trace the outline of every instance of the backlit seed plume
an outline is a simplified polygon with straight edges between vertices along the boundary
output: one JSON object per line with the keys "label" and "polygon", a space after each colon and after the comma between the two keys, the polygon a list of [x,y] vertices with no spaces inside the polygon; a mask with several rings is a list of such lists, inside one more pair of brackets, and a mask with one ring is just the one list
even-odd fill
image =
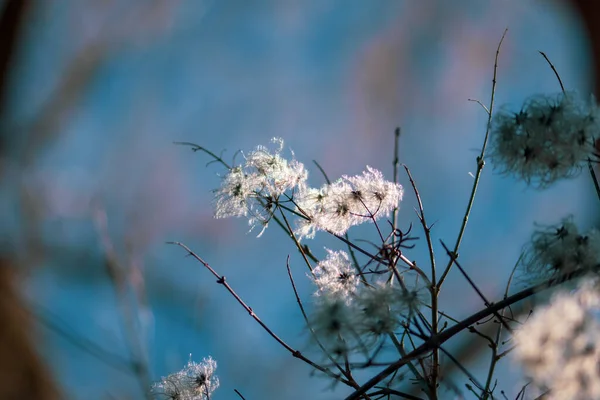
{"label": "backlit seed plume", "polygon": [[219,386],[219,379],[214,374],[217,366],[216,361],[209,357],[203,359],[201,363],[197,363],[191,360],[191,355],[190,359],[182,370],[164,377],[153,385],[152,389],[152,393],[162,399],[177,400],[206,400],[210,399],[212,394]]}
{"label": "backlit seed plume", "polygon": [[572,217],[566,217],[559,225],[547,227],[534,232],[530,243],[526,246],[520,268],[521,279],[529,283],[537,283],[582,269],[592,269],[600,264],[600,233],[595,229],[591,229],[585,234],[581,234],[573,221]]}
{"label": "backlit seed plume", "polygon": [[596,103],[592,98],[589,102],[582,101],[576,94],[567,92],[551,96],[536,96],[526,101],[519,112],[504,110],[495,114],[492,121],[491,144],[491,159],[497,168],[503,172],[517,177],[539,187],[546,187],[559,179],[573,177],[579,172],[583,164],[594,152],[594,144],[596,139],[600,138],[600,117]]}
{"label": "backlit seed plume", "polygon": [[562,292],[554,296],[550,304],[539,308],[527,322],[514,334],[515,352],[515,359],[522,364],[526,373],[536,385],[545,390],[550,390],[548,399],[559,400],[592,400],[600,398],[600,328],[600,324],[597,318],[600,304],[597,284],[588,282],[572,293]]}
{"label": "backlit seed plume", "polygon": [[284,158],[280,154],[283,148],[283,140],[275,137],[272,141],[278,147],[272,152],[264,146],[259,146],[245,157],[245,164],[230,169],[228,173],[223,177],[221,187],[215,191],[215,218],[238,217],[243,216],[248,217],[250,226],[261,225],[265,228],[272,215],[272,203],[278,200],[282,194],[304,184],[308,176],[303,164],[293,159],[289,161]]}
{"label": "backlit seed plume", "polygon": [[381,172],[368,166],[366,170],[360,175],[350,177],[344,176],[340,179],[319,189],[309,188],[302,188],[295,197],[298,211],[307,218],[300,221],[296,233],[301,237],[312,238],[318,230],[328,231],[341,236],[352,226],[389,216],[390,212],[397,207],[403,196],[403,189],[401,185],[385,180]]}
{"label": "backlit seed plume", "polygon": [[326,249],[328,253],[327,257],[316,265],[311,276],[318,288],[316,295],[338,296],[349,301],[357,288],[359,281],[356,271],[349,260],[348,254],[343,251],[334,251]]}

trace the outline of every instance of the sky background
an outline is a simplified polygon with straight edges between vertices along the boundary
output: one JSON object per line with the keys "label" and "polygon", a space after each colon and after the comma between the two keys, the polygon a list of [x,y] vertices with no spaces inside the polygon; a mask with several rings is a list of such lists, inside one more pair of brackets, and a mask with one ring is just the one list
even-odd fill
{"label": "sky background", "polygon": [[[8,172],[0,196],[4,218],[5,245],[18,249],[25,274],[23,289],[33,308],[75,335],[126,357],[118,303],[105,268],[107,242],[128,272],[128,304],[134,304],[141,340],[147,350],[152,376],[156,379],[182,368],[191,353],[196,362],[209,355],[217,360],[221,385],[213,399],[235,399],[234,387],[248,399],[339,399],[349,391],[341,386],[331,389],[327,379],[310,376],[310,369],[273,341],[199,264],[165,241],[182,241],[215,267],[276,333],[300,351],[309,351],[308,338],[287,277],[285,263],[288,253],[301,296],[308,303],[312,289],[293,245],[274,224],[258,239],[243,219],[214,220],[211,190],[217,188],[224,169],[173,141],[195,142],[231,160],[237,150],[249,151],[277,135],[309,169],[309,183],[319,187],[324,180],[311,162],[316,159],[331,178],[361,173],[368,164],[392,178],[393,130],[401,126],[400,160],[409,166],[421,193],[428,222],[435,222],[434,239],[454,243],[469,195],[488,116],[471,98],[489,104],[495,50],[505,28],[509,29],[499,58],[496,106],[519,107],[530,95],[559,92],[556,78],[537,50],[543,50],[556,66],[567,88],[589,94],[591,78],[588,44],[576,15],[563,2],[521,1],[374,0],[246,1],[58,1],[37,3],[31,12],[20,46],[10,88],[9,120],[3,122],[15,133],[10,156],[3,160]],[[521,248],[537,223],[554,224],[570,213],[586,228],[592,223],[593,189],[586,173],[541,192],[496,172],[487,163],[460,253],[461,263],[489,298],[499,299]],[[134,376],[106,365],[40,323],[40,349],[69,399],[142,398]],[[462,318],[484,306],[460,276],[453,270],[441,295],[441,309]],[[402,229],[416,223],[414,196],[404,173],[399,176],[405,192],[399,218]],[[514,365],[507,359],[501,363],[499,387],[512,395],[520,389]],[[342,248],[322,234],[309,243],[317,255],[325,254],[323,247]],[[425,244],[420,242],[407,256],[427,264]],[[373,230],[359,228],[360,237],[373,237]],[[447,262],[437,245],[438,263]],[[486,362],[469,364],[475,372]],[[459,386],[466,382],[462,376],[455,376]],[[98,227],[106,220],[106,233]]]}

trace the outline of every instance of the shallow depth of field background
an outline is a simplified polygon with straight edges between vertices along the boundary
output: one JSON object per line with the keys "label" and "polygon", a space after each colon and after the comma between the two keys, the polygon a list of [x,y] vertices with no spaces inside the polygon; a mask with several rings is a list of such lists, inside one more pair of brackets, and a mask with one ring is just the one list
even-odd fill
{"label": "shallow depth of field background", "polygon": [[[106,215],[110,240],[129,276],[132,303],[136,293],[145,297],[135,316],[155,379],[182,368],[191,353],[196,362],[209,355],[217,360],[221,384],[214,399],[235,399],[234,387],[248,399],[337,399],[350,392],[342,386],[331,389],[328,379],[310,376],[310,369],[277,345],[204,270],[179,248],[165,244],[169,239],[186,243],[220,272],[268,325],[294,347],[310,355],[307,334],[285,271],[287,254],[304,300],[309,305],[311,289],[300,256],[274,223],[258,240],[242,219],[214,220],[211,193],[224,171],[207,156],[173,144],[174,140],[199,143],[230,160],[238,149],[248,151],[278,135],[310,170],[310,183],[318,187],[325,181],[311,162],[317,160],[333,180],[343,174],[358,174],[369,164],[392,178],[393,130],[401,126],[400,159],[410,167],[419,188],[435,238],[453,244],[468,199],[476,157],[485,133],[486,113],[469,97],[489,103],[495,49],[505,27],[509,29],[499,60],[497,103],[518,107],[528,95],[559,92],[560,86],[538,50],[548,53],[569,89],[590,92],[590,62],[582,27],[574,13],[563,3],[535,1],[356,0],[270,1],[63,1],[35,3],[25,26],[10,87],[9,120],[3,121],[14,133],[11,156],[3,160],[6,173],[1,193],[4,245],[17,250],[25,276],[22,286],[33,309],[51,318],[69,332],[126,357],[118,305],[105,268],[105,253],[93,216]],[[542,192],[495,173],[487,163],[459,259],[489,298],[500,297],[511,269],[536,222],[550,224],[571,213],[587,228],[592,222],[593,189],[586,174]],[[44,325],[38,325],[39,348],[68,399],[142,398],[134,377],[87,354]],[[462,318],[484,306],[455,270],[442,291],[441,310]],[[501,363],[499,387],[511,395],[520,390],[519,370],[507,359]],[[416,222],[414,195],[404,174],[400,176],[406,192],[399,219],[402,229]],[[323,246],[341,250],[342,246],[320,233],[310,244],[316,255],[324,255]],[[407,255],[427,266],[425,247],[421,242]],[[372,226],[350,231],[351,237],[375,238]],[[487,358],[467,364],[475,373],[487,364]],[[477,338],[464,333],[451,347]],[[462,388],[466,379],[456,374],[451,381]],[[448,261],[437,245],[438,263]]]}

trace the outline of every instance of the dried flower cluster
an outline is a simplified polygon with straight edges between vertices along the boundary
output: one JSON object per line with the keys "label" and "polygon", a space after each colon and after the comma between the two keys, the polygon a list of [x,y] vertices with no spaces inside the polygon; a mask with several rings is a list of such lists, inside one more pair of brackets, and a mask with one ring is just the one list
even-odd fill
{"label": "dried flower cluster", "polygon": [[311,188],[306,185],[307,173],[303,164],[294,159],[289,162],[280,155],[283,148],[283,139],[273,138],[273,142],[278,144],[278,148],[272,153],[265,147],[261,146],[246,156],[244,165],[231,168],[223,179],[221,187],[215,191],[216,196],[216,210],[214,215],[218,218],[248,216],[250,226],[261,225],[265,228],[273,215],[275,204],[286,203],[295,204],[296,213],[299,217],[298,226],[295,232],[300,238],[312,238],[320,230],[342,235],[352,226],[387,216],[395,209],[402,198],[403,192],[401,185],[384,180],[382,173],[370,167],[361,175],[349,177],[345,176],[338,180],[319,189]]}
{"label": "dried flower cluster", "polygon": [[553,96],[537,96],[527,100],[519,112],[502,111],[494,115],[491,140],[492,152],[491,157],[496,166],[506,173],[514,175],[530,183],[543,187],[547,186],[559,179],[575,176],[580,170],[583,162],[593,155],[595,142],[600,136],[600,118],[595,101],[584,102],[573,93],[566,92]]}
{"label": "dried flower cluster", "polygon": [[600,265],[600,233],[595,229],[591,229],[585,234],[580,234],[578,229],[574,222],[572,217],[566,217],[558,226],[551,226],[534,232],[531,242],[525,249],[525,256],[520,266],[523,277],[530,283],[536,283],[570,273],[576,270],[589,270]]}
{"label": "dried flower cluster", "polygon": [[271,141],[279,146],[273,153],[263,146],[259,146],[245,157],[245,164],[230,169],[228,173],[223,179],[221,187],[215,191],[216,195],[216,203],[215,218],[249,216],[249,224],[253,227],[260,224],[266,227],[272,215],[272,202],[277,201],[282,194],[304,183],[308,176],[303,164],[293,159],[289,162],[279,154],[283,149],[283,139],[275,138]]}
{"label": "dried flower cluster", "polygon": [[588,282],[573,293],[563,292],[556,295],[549,305],[537,309],[536,313],[514,335],[516,359],[524,366],[525,371],[542,390],[549,391],[548,399],[559,400],[594,400],[600,398],[600,324],[597,319],[600,303],[598,288],[595,284]]}
{"label": "dried flower cluster", "polygon": [[341,236],[352,226],[357,225],[383,217],[387,217],[402,199],[403,191],[401,185],[384,180],[382,173],[374,168],[367,166],[367,170],[361,175],[349,177],[345,176],[338,180],[319,189],[305,188],[299,192],[296,202],[299,210],[306,218],[299,221],[299,227],[296,233],[301,237],[313,238],[317,230],[327,231]]}
{"label": "dried flower cluster", "polygon": [[209,357],[203,359],[201,363],[192,362],[190,355],[190,359],[182,370],[171,374],[155,383],[152,388],[152,392],[162,398],[172,400],[210,400],[212,394],[219,386],[219,379],[214,375],[217,365],[216,361]]}
{"label": "dried flower cluster", "polygon": [[347,254],[343,251],[328,251],[328,256],[316,266],[313,272],[312,278],[317,287],[315,294],[315,308],[312,323],[314,331],[330,352],[336,356],[347,356],[350,352],[357,351],[367,352],[383,336],[399,330],[403,322],[412,316],[420,304],[416,289],[410,289],[388,281],[377,281],[370,284],[359,285],[358,271],[351,263]]}

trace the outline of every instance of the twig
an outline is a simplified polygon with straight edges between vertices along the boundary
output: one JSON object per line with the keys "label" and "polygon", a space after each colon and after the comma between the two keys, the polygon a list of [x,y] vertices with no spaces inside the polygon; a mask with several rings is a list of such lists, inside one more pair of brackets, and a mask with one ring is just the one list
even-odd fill
{"label": "twig", "polygon": [[296,358],[300,359],[312,367],[349,386],[352,386],[350,382],[326,368],[324,368],[302,355],[300,351],[294,349],[273,332],[241,298],[227,282],[225,276],[220,275],[205,261],[184,244],[180,242],[167,242],[167,244],[173,244],[183,248],[187,253],[198,261],[213,275],[217,278],[217,283],[223,286],[234,298],[249,314],[267,333]]}
{"label": "twig", "polygon": [[[438,334],[438,295],[439,293],[437,283],[435,257],[430,232],[430,228],[427,224],[424,213],[424,210],[421,198],[409,168],[404,163],[403,166],[409,178],[409,180],[414,191],[418,206],[418,217],[423,229],[427,243],[430,260],[431,270],[431,281],[427,279],[431,300],[431,322],[432,334],[434,335]],[[431,379],[431,387],[433,391],[436,391],[439,377],[439,350],[434,348],[433,357],[433,365]]]}
{"label": "twig", "polygon": [[108,234],[107,219],[105,211],[97,207],[94,218],[95,225],[105,252],[105,265],[108,276],[115,291],[117,301],[120,311],[119,315],[121,320],[120,326],[124,339],[133,359],[131,365],[132,370],[136,376],[141,389],[147,399],[151,399],[148,390],[152,383],[146,355],[143,346],[140,342],[139,333],[133,321],[133,312],[128,304],[126,280],[124,276],[116,253],[112,242]]}
{"label": "twig", "polygon": [[538,293],[584,275],[592,271],[596,271],[600,270],[600,263],[593,268],[577,270],[549,280],[538,285],[527,288],[492,305],[471,315],[463,320],[459,323],[434,336],[418,347],[383,370],[368,381],[358,390],[346,398],[346,400],[356,400],[364,393],[391,374],[412,360],[424,354],[437,346],[439,346],[474,323],[492,315],[496,312]]}
{"label": "twig", "polygon": [[88,339],[70,332],[72,330],[65,321],[60,320],[58,316],[54,315],[48,310],[40,304],[34,304],[32,313],[37,321],[48,329],[60,336],[75,347],[92,356],[111,367],[127,373],[134,373],[135,368],[132,367],[132,362],[115,353],[113,353]]}
{"label": "twig", "polygon": [[192,151],[194,152],[201,151],[209,155],[214,158],[214,161],[218,162],[225,166],[227,169],[231,169],[231,166],[227,163],[219,156],[218,156],[209,150],[197,144],[189,142],[172,142],[175,144],[180,145],[184,145],[192,147]]}
{"label": "twig", "polygon": [[337,363],[323,345],[316,334],[310,323],[297,290],[293,276],[291,270],[289,262],[289,255],[287,258],[286,265],[288,274],[296,299],[298,305],[300,309],[306,324],[310,331],[317,344],[323,352],[336,367],[340,372],[344,373],[344,369]]}
{"label": "twig", "polygon": [[[491,304],[473,281],[462,267],[458,261],[454,259],[454,263],[465,278],[471,286],[477,293],[479,297],[483,300],[485,306],[489,307]],[[510,332],[512,332],[512,329],[497,312],[493,314],[498,318],[500,323]],[[441,239],[440,242],[450,257],[453,257],[453,255],[445,244]]]}
{"label": "twig", "polygon": [[[500,323],[497,330],[495,340],[493,344],[490,347],[492,351],[492,356],[490,361],[490,365],[488,369],[488,375],[486,380],[486,384],[482,393],[482,400],[487,400],[490,395],[492,395],[491,384],[495,370],[497,364],[501,357],[498,354],[498,350],[503,326]],[[505,300],[508,296],[508,292],[513,278],[519,264],[524,254],[521,254],[514,266],[511,273],[505,289],[504,298]],[[507,309],[502,309],[502,316],[504,317]]]}
{"label": "twig", "polygon": [[[393,170],[393,181],[396,185],[399,180],[399,140],[401,133],[400,127],[397,127],[394,133],[394,147]],[[392,228],[394,231],[397,227],[398,211],[398,207],[396,206],[393,211],[392,218],[393,223]],[[392,245],[395,245],[395,237],[393,237]]]}
{"label": "twig", "polygon": [[553,71],[560,85],[562,92],[565,93],[565,89],[562,81],[555,67],[544,52],[540,51],[539,52],[545,59]]}
{"label": "twig", "polygon": [[588,158],[588,167],[592,180],[594,184],[597,195],[599,200],[600,200],[600,185],[597,177],[595,172],[590,158]]}
{"label": "twig", "polygon": [[448,351],[443,348],[442,346],[439,346],[440,350],[464,373],[469,379],[472,382],[480,389],[484,388],[483,387],[474,376]]}
{"label": "twig", "polygon": [[482,171],[485,164],[484,160],[485,152],[491,129],[497,79],[497,71],[500,49],[508,29],[505,29],[497,48],[495,59],[491,95],[486,132],[480,155],[476,158],[477,164],[477,168],[473,185],[467,207],[457,239],[453,251],[455,257],[452,257],[442,275],[438,284],[438,290],[440,289],[454,262],[454,260],[458,258],[458,252],[467,224],[474,201]]}

